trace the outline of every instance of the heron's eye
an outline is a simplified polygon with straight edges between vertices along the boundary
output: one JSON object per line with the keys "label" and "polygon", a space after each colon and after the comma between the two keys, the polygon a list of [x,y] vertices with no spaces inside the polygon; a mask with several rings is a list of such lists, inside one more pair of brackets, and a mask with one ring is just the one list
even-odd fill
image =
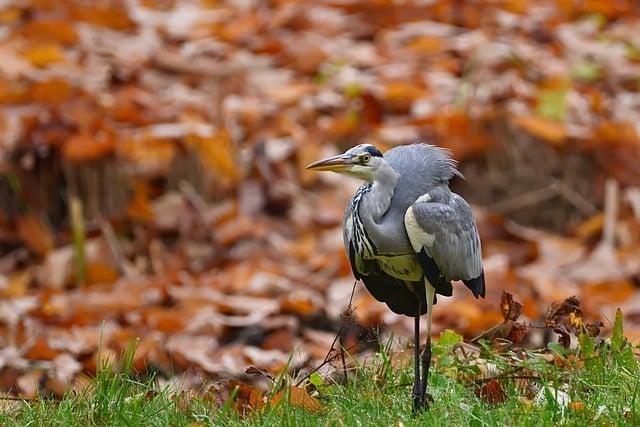
{"label": "heron's eye", "polygon": [[364,154],[366,155],[363,155],[361,159],[362,159],[362,163],[368,163],[370,161],[371,157],[369,154]]}

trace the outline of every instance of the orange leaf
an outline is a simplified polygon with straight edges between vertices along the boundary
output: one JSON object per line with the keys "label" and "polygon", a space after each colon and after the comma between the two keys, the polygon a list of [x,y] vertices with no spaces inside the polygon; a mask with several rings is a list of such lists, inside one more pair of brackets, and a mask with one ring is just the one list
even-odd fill
{"label": "orange leaf", "polygon": [[5,80],[0,77],[0,104],[15,104],[24,103],[29,101],[29,93],[26,84],[20,82],[14,81]]}
{"label": "orange leaf", "polygon": [[54,43],[49,43],[43,44],[36,45],[24,51],[23,56],[35,66],[38,67],[44,67],[50,64],[60,62],[64,60],[64,53],[60,46]]}
{"label": "orange leaf", "polygon": [[575,233],[578,238],[585,240],[591,237],[599,235],[602,231],[604,223],[604,215],[600,213],[593,216],[580,224],[577,228]]}
{"label": "orange leaf", "polygon": [[441,37],[426,36],[422,36],[414,39],[409,43],[408,47],[419,52],[428,54],[440,52],[443,49],[444,41]]}
{"label": "orange leaf", "polygon": [[22,12],[19,8],[13,7],[10,7],[0,10],[0,24],[10,24],[16,21],[22,17]]}
{"label": "orange leaf", "polygon": [[119,154],[126,157],[133,162],[142,163],[149,163],[153,165],[164,166],[168,167],[175,156],[176,148],[173,142],[167,139],[162,139],[143,136],[145,137],[126,140],[119,145]]}
{"label": "orange leaf", "polygon": [[127,207],[127,214],[132,220],[144,223],[151,223],[154,219],[154,214],[148,195],[148,191],[145,185],[139,184],[134,184],[133,191],[133,195]]}
{"label": "orange leaf", "polygon": [[17,272],[8,276],[8,280],[0,289],[0,297],[4,298],[11,297],[20,297],[26,295],[32,276],[29,269]]}
{"label": "orange leaf", "polygon": [[114,152],[114,140],[106,135],[102,134],[100,138],[97,138],[93,135],[86,133],[81,133],[69,138],[66,142],[63,149],[63,153],[66,159],[73,162],[79,162],[95,160],[106,156]]}
{"label": "orange leaf", "polygon": [[288,313],[297,314],[303,316],[311,314],[317,311],[318,308],[314,305],[312,300],[303,296],[290,294],[285,297],[281,302],[281,309],[283,313]]}
{"label": "orange leaf", "polygon": [[128,16],[125,9],[117,6],[117,4],[109,4],[93,5],[89,3],[87,4],[78,4],[76,8],[72,10],[72,15],[75,19],[96,25],[106,27],[117,30],[122,30],[130,28],[133,24],[133,23]]}
{"label": "orange leaf", "polygon": [[86,276],[85,278],[86,284],[113,283],[119,278],[119,274],[109,265],[103,262],[97,261],[95,262],[89,262],[86,266]]}
{"label": "orange leaf", "polygon": [[20,237],[25,243],[28,248],[39,256],[45,256],[54,246],[54,238],[52,232],[45,223],[35,216],[25,216],[17,219],[16,224],[17,232]]}
{"label": "orange leaf", "polygon": [[71,89],[69,85],[66,81],[59,79],[53,79],[47,81],[34,84],[31,89],[31,96],[34,101],[52,105],[57,105],[68,99],[71,92]]}
{"label": "orange leaf", "polygon": [[275,395],[271,400],[272,405],[278,402],[285,397],[289,405],[304,409],[311,412],[318,413],[323,412],[323,407],[317,399],[309,395],[304,388],[296,387],[289,387],[288,389],[282,390]]}
{"label": "orange leaf", "polygon": [[569,403],[569,407],[570,409],[575,411],[579,411],[583,410],[585,406],[583,402],[579,401],[573,401]]}
{"label": "orange leaf", "polygon": [[38,336],[35,340],[31,346],[27,349],[24,355],[25,358],[31,360],[52,360],[62,351],[52,348],[49,344],[48,340],[43,336]]}
{"label": "orange leaf", "polygon": [[555,145],[561,145],[567,140],[567,132],[564,124],[550,120],[535,116],[529,116],[521,115],[513,118],[513,123],[531,134],[545,141]]}
{"label": "orange leaf", "polygon": [[425,89],[419,86],[411,84],[406,82],[401,82],[397,81],[395,82],[389,82],[385,85],[384,98],[388,100],[414,100],[419,98],[423,96]]}
{"label": "orange leaf", "polygon": [[633,145],[640,146],[640,136],[636,131],[634,125],[628,122],[614,122],[609,121],[605,122],[595,130],[595,138],[600,141],[608,144],[619,143],[625,143]]}
{"label": "orange leaf", "polygon": [[236,161],[236,152],[230,137],[226,131],[221,131],[212,136],[203,136],[195,134],[188,135],[186,139],[187,146],[192,147],[198,155],[204,166],[212,172],[233,182],[239,177],[239,172]]}
{"label": "orange leaf", "polygon": [[67,22],[60,20],[37,19],[26,23],[21,30],[22,35],[28,38],[49,41],[55,41],[64,44],[72,44],[78,42],[78,36],[74,28]]}

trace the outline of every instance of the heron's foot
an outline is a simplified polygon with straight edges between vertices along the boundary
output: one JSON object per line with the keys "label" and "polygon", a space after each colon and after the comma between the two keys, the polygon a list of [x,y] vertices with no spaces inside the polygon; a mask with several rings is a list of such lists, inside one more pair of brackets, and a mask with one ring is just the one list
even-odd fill
{"label": "heron's foot", "polygon": [[412,400],[413,404],[412,405],[413,413],[418,413],[422,411],[423,407],[423,398],[424,396],[423,391],[423,387],[420,380],[419,375],[414,382],[412,393]]}
{"label": "heron's foot", "polygon": [[418,414],[424,411],[429,409],[430,404],[434,402],[433,398],[430,394],[426,393],[422,395],[413,395],[413,405],[412,409],[414,414]]}

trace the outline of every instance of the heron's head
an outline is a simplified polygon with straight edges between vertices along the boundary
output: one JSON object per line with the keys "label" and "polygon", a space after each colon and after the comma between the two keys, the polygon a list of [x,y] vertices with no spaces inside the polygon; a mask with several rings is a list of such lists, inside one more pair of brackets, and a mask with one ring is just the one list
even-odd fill
{"label": "heron's head", "polygon": [[381,152],[374,146],[370,144],[360,144],[339,155],[319,160],[307,166],[306,169],[317,171],[330,171],[368,181],[374,180],[378,174],[378,171],[386,165]]}

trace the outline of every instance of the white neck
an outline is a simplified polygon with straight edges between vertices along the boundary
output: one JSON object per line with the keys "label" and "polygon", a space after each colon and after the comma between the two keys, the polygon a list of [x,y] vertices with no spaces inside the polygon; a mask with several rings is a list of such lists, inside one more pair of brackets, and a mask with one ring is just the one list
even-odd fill
{"label": "white neck", "polygon": [[372,180],[372,186],[369,192],[363,195],[360,210],[360,215],[367,226],[374,228],[379,219],[386,213],[390,206],[391,201],[399,175],[394,169],[385,162],[383,162],[376,172]]}

